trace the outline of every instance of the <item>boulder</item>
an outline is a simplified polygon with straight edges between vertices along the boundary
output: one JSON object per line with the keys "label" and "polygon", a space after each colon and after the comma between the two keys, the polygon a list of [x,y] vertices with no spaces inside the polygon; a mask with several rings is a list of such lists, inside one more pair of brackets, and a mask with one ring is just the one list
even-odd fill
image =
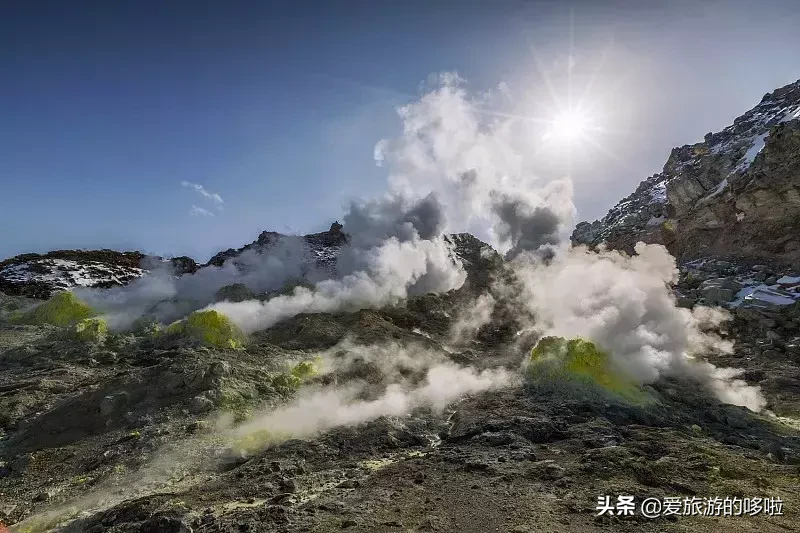
{"label": "boulder", "polygon": [[202,414],[213,410],[215,406],[214,402],[205,396],[201,395],[193,397],[191,403],[190,408],[192,413],[197,414]]}
{"label": "boulder", "polygon": [[76,339],[85,342],[101,343],[105,341],[108,331],[108,327],[106,321],[101,318],[87,318],[77,322],[74,326],[73,333]]}
{"label": "boulder", "polygon": [[234,284],[224,286],[217,291],[215,295],[215,301],[221,301],[240,302],[255,299],[256,295],[245,285],[241,283],[236,283]]}
{"label": "boulder", "polygon": [[704,281],[699,288],[700,293],[708,304],[718,304],[732,301],[736,298],[736,293],[740,290],[742,286],[732,278],[727,277],[725,278],[714,278]]}
{"label": "boulder", "polygon": [[716,304],[730,302],[735,299],[735,294],[732,290],[719,287],[709,287],[705,290],[702,293],[706,303],[711,304]]}
{"label": "boulder", "polygon": [[547,480],[556,480],[564,477],[566,472],[565,468],[559,465],[554,460],[543,460],[533,463],[527,473],[532,477]]}
{"label": "boulder", "polygon": [[105,396],[101,401],[99,407],[100,414],[105,417],[108,417],[117,412],[129,402],[129,395],[125,392],[119,392],[114,394]]}

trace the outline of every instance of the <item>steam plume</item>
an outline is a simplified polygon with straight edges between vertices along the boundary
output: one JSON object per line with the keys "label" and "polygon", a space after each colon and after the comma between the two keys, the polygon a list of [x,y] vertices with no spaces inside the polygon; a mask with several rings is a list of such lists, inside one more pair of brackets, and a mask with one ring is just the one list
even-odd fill
{"label": "steam plume", "polygon": [[[388,171],[389,193],[383,198],[354,202],[343,218],[350,241],[338,258],[336,276],[317,275],[314,288],[297,287],[292,293],[264,301],[224,302],[212,304],[248,332],[257,331],[302,312],[326,312],[392,305],[413,294],[458,289],[464,282],[465,272],[442,235],[451,231],[471,231],[505,253],[525,290],[515,297],[525,314],[537,317],[531,327],[541,333],[586,337],[609,351],[618,370],[645,384],[665,375],[684,375],[702,379],[722,399],[757,409],[764,405],[758,391],[735,380],[735,373],[698,360],[703,352],[732,348],[706,329],[719,324],[718,312],[677,309],[668,285],[676,280],[675,260],[661,247],[638,245],[635,256],[568,248],[565,232],[570,228],[574,210],[570,179],[542,180],[537,175],[535,149],[542,135],[530,121],[519,120],[520,113],[485,113],[489,98],[470,98],[457,74],[443,74],[435,86],[417,100],[397,109],[404,128],[400,136],[377,143],[374,159]],[[226,263],[222,268],[175,280],[164,277],[136,284],[89,303],[123,315],[160,293],[159,313],[172,316],[211,303],[211,294],[223,284],[244,279],[247,286],[263,288],[303,271],[303,252],[282,254],[278,252],[235,259],[247,269]],[[478,307],[474,316],[462,317],[469,329],[487,319]]]}
{"label": "steam plume", "polygon": [[357,425],[384,416],[404,416],[421,407],[430,407],[439,412],[462,395],[506,387],[518,379],[504,369],[489,369],[478,373],[475,369],[449,364],[440,364],[429,368],[423,384],[409,389],[398,383],[389,385],[378,398],[370,400],[359,400],[360,388],[325,389],[300,397],[289,405],[257,415],[253,420],[236,428],[233,434],[243,436],[262,430],[279,435],[290,435],[300,438],[311,436],[336,427]]}
{"label": "steam plume", "polygon": [[267,253],[260,253],[255,249],[245,250],[234,259],[226,261],[222,266],[207,265],[194,273],[177,277],[170,263],[142,265],[149,269],[149,274],[133,281],[129,285],[102,290],[96,289],[75,289],[76,295],[106,316],[110,326],[116,329],[127,329],[137,318],[146,315],[163,322],[169,322],[180,318],[213,302],[215,294],[221,287],[235,283],[242,283],[257,294],[280,288],[288,279],[304,277],[312,281],[323,279],[330,274],[315,269],[312,255],[305,241],[298,237],[284,236],[271,244]]}
{"label": "steam plume", "polygon": [[638,243],[635,248],[636,255],[630,256],[614,251],[593,252],[583,247],[573,248],[561,253],[548,263],[522,256],[514,264],[525,291],[521,300],[538,318],[536,326],[543,334],[590,339],[609,352],[615,369],[641,383],[652,383],[662,376],[690,376],[701,380],[723,401],[759,411],[765,403],[758,389],[735,379],[737,372],[732,369],[720,369],[707,362],[697,360],[698,356],[716,350],[729,353],[733,345],[714,334],[706,332],[706,328],[718,326],[725,317],[723,311],[699,308],[692,311],[677,307],[668,285],[677,280],[678,271],[674,259],[663,246]]}
{"label": "steam plume", "polygon": [[446,242],[442,239],[401,242],[393,237],[380,246],[366,250],[357,250],[358,258],[366,267],[340,279],[322,280],[312,289],[297,286],[292,294],[276,297],[264,302],[254,300],[237,303],[223,302],[211,306],[230,317],[244,332],[251,332],[267,328],[282,320],[306,312],[330,312],[383,306],[396,303],[405,298],[413,291],[425,292],[455,289],[462,285],[466,276],[460,264],[454,259]]}
{"label": "steam plume", "polygon": [[571,185],[567,179],[543,184],[533,172],[533,161],[523,156],[522,141],[534,142],[535,136],[531,131],[519,131],[513,119],[489,120],[479,111],[482,102],[468,99],[461,78],[448,74],[440,77],[438,86],[416,101],[397,110],[405,129],[398,139],[380,141],[375,151],[376,161],[390,169],[389,194],[384,198],[353,203],[344,218],[344,229],[350,237],[350,245],[341,255],[337,269],[348,274],[341,278],[322,281],[312,290],[298,287],[293,294],[264,302],[220,303],[212,306],[228,315],[245,331],[255,331],[301,312],[334,311],[386,305],[416,293],[445,291],[459,288],[465,279],[465,273],[441,237],[443,232],[472,225],[478,234],[515,254],[558,243],[572,216]]}

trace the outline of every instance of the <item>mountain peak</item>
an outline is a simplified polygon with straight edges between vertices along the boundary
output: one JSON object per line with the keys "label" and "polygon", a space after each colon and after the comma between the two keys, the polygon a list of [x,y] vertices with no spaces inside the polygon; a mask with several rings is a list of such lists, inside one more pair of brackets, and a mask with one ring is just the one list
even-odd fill
{"label": "mountain peak", "polygon": [[[791,143],[790,136],[774,134],[781,128],[794,129],[800,120],[800,80],[765,95],[755,107],[735,119],[733,124],[716,133],[709,131],[701,142],[673,148],[661,172],[642,181],[633,193],[619,202],[599,221],[578,223],[572,236],[573,243],[594,246],[603,243],[610,247],[631,251],[637,240],[667,245],[671,252],[681,258],[696,257],[710,254],[747,256],[757,252],[753,240],[781,224],[781,242],[768,247],[769,256],[778,261],[788,261],[800,256],[800,243],[790,236],[786,239],[785,226],[795,224],[794,217],[800,214],[800,192],[795,182],[777,176],[755,179],[762,166],[755,164],[758,156],[769,146],[772,154],[778,154],[776,164],[795,164],[791,150],[786,149]],[[755,211],[776,208],[772,215]]]}

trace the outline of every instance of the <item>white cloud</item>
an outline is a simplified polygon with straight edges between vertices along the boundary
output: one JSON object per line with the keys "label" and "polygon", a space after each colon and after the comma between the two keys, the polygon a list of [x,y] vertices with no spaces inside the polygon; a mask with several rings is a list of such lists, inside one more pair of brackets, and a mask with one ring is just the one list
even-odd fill
{"label": "white cloud", "polygon": [[207,210],[202,208],[195,205],[193,205],[189,212],[191,216],[204,216],[209,217],[207,216],[213,217],[215,216],[213,212]]}
{"label": "white cloud", "polygon": [[222,198],[219,194],[215,193],[211,193],[205,189],[203,185],[189,182],[187,181],[182,181],[181,184],[184,187],[191,188],[206,198],[212,201],[218,210],[222,210],[224,202]]}

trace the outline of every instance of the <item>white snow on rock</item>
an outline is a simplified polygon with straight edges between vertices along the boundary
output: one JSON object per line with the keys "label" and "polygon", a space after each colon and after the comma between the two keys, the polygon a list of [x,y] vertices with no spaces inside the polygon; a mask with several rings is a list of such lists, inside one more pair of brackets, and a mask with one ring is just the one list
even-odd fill
{"label": "white snow on rock", "polygon": [[800,299],[800,294],[795,294],[784,291],[774,286],[761,285],[748,286],[743,288],[737,293],[734,301],[730,303],[730,307],[748,306],[761,307],[768,307],[792,305]]}
{"label": "white snow on rock", "polygon": [[147,271],[141,268],[118,266],[110,266],[100,262],[90,261],[82,262],[60,259],[39,259],[26,262],[9,265],[0,270],[0,277],[9,283],[22,284],[34,282],[44,283],[56,290],[64,290],[76,287],[89,287],[105,284],[127,284],[131,279],[143,276]]}
{"label": "white snow on rock", "polygon": [[770,132],[766,132],[753,136],[751,139],[751,143],[750,147],[736,166],[735,171],[742,172],[748,169],[757,155],[765,147],[765,140],[768,136]]}
{"label": "white snow on rock", "polygon": [[667,199],[666,190],[666,182],[662,181],[653,186],[650,192],[652,201],[659,203],[665,203]]}
{"label": "white snow on rock", "polygon": [[727,177],[721,181],[706,197],[706,198],[710,198],[716,196],[722,192],[728,185],[728,179]]}
{"label": "white snow on rock", "polygon": [[787,122],[787,121],[795,119],[800,118],[800,107],[799,105],[796,109],[787,111],[784,117],[780,122]]}
{"label": "white snow on rock", "polygon": [[413,333],[424,337],[430,339],[432,339],[431,335],[428,333],[418,328],[413,328],[412,331]]}
{"label": "white snow on rock", "polygon": [[795,302],[795,298],[771,289],[757,289],[744,298],[745,303],[752,302],[756,302],[765,303],[782,306],[783,305],[790,305]]}
{"label": "white snow on rock", "polygon": [[335,262],[338,257],[340,251],[339,247],[321,246],[317,248],[311,248],[311,254],[313,255],[313,259],[317,261],[328,262]]}

